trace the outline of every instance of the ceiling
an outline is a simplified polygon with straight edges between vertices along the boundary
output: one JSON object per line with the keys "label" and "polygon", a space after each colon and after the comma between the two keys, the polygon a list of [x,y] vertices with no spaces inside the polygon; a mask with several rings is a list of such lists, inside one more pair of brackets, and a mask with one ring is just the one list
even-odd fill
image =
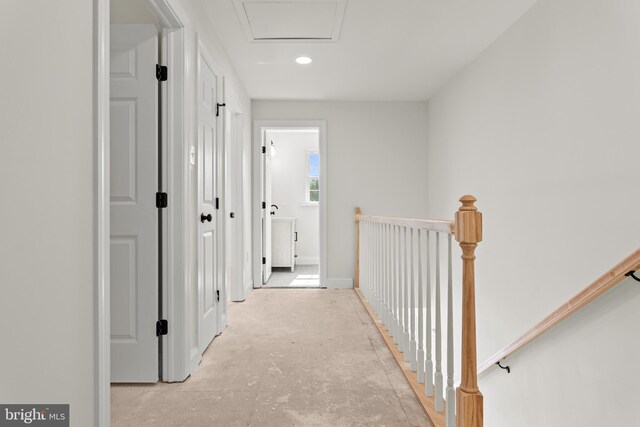
{"label": "ceiling", "polygon": [[[248,92],[252,99],[383,101],[426,101],[439,87],[471,61],[531,7],[538,0],[251,0],[199,0]],[[314,62],[308,65],[297,65],[294,59],[299,56],[310,56]],[[307,40],[271,40],[298,38]]]}

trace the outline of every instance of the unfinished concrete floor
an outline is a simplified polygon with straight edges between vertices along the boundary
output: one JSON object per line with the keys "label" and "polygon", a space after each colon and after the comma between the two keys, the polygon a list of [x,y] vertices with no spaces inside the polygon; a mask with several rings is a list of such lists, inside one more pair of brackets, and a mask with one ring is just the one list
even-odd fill
{"label": "unfinished concrete floor", "polygon": [[405,378],[353,290],[299,289],[261,289],[253,292],[245,302],[229,304],[229,326],[208,348],[199,367],[185,383],[145,385],[113,385],[112,390],[112,426],[362,426],[431,426]]}

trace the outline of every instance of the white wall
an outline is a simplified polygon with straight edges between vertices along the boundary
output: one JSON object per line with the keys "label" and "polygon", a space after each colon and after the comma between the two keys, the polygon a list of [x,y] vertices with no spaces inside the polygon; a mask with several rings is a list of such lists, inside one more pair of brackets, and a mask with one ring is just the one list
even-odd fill
{"label": "white wall", "polygon": [[272,158],[272,203],[277,205],[279,209],[272,209],[277,213],[273,218],[283,217],[296,218],[296,230],[298,234],[298,241],[296,245],[296,263],[300,265],[318,264],[320,255],[319,248],[319,204],[312,205],[306,204],[307,156],[308,151],[319,151],[319,132],[290,132],[268,131],[267,136],[267,144],[272,140],[276,148],[276,153]]}
{"label": "white wall", "polygon": [[0,17],[0,54],[3,58],[0,85],[0,192],[2,199],[0,214],[0,305],[0,403],[70,403],[72,427],[94,425],[95,403],[95,314],[96,282],[95,278],[93,88],[93,2],[84,0],[48,1],[5,0]]}
{"label": "white wall", "polygon": [[328,175],[326,181],[328,219],[328,279],[352,283],[354,273],[355,241],[354,208],[359,205],[365,214],[405,216],[423,216],[427,214],[426,189],[427,172],[426,167],[427,150],[426,103],[414,102],[403,103],[296,101],[254,101],[252,107],[252,118],[256,120],[327,120],[327,157]]}
{"label": "white wall", "polygon": [[[451,217],[460,194],[476,194],[485,217],[485,241],[479,245],[477,264],[478,354],[480,362],[532,326],[639,246],[638,217],[640,202],[638,195],[640,144],[640,55],[640,5],[634,0],[542,0],[466,69],[429,101],[428,195],[430,216]],[[640,402],[633,386],[640,381],[640,372],[632,356],[640,350],[632,325],[640,325],[640,288],[627,283],[509,361],[513,370],[510,376],[497,369],[482,377],[480,386],[485,396],[486,424],[492,426],[590,426],[638,424],[634,409]]]}

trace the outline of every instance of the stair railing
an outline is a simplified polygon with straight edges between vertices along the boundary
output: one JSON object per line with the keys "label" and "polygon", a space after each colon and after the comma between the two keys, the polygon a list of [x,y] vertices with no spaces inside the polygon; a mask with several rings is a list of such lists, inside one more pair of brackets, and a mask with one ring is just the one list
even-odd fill
{"label": "stair railing", "polygon": [[[482,237],[482,215],[475,206],[476,199],[472,196],[463,196],[459,201],[463,204],[456,213],[454,221],[398,218],[363,215],[360,208],[356,208],[356,266],[355,283],[356,291],[414,390],[429,417],[436,427],[481,427],[483,423],[483,397],[478,388],[477,377],[475,295],[475,276],[474,272],[475,250]],[[461,383],[454,393],[454,373],[452,247],[452,237],[458,241],[462,251],[462,302]],[[446,253],[447,280],[446,285],[446,387],[442,370],[442,252]]]}

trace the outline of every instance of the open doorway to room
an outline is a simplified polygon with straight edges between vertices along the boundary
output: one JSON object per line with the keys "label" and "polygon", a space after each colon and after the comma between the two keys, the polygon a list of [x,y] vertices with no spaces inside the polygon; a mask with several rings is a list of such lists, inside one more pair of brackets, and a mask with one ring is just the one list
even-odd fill
{"label": "open doorway to room", "polygon": [[263,274],[263,286],[280,288],[299,287],[320,287],[319,201],[320,197],[320,171],[319,130],[314,128],[294,128],[290,129],[264,130],[265,153],[263,155],[263,172],[262,189],[265,206],[263,218],[263,255],[265,259]]}
{"label": "open doorway to room", "polygon": [[287,124],[256,127],[256,134],[259,144],[260,159],[255,169],[260,210],[256,229],[259,241],[257,254],[259,270],[254,278],[255,287],[274,288],[321,288],[327,286],[323,281],[324,205],[325,197],[323,183],[325,179],[324,150],[324,125]]}

